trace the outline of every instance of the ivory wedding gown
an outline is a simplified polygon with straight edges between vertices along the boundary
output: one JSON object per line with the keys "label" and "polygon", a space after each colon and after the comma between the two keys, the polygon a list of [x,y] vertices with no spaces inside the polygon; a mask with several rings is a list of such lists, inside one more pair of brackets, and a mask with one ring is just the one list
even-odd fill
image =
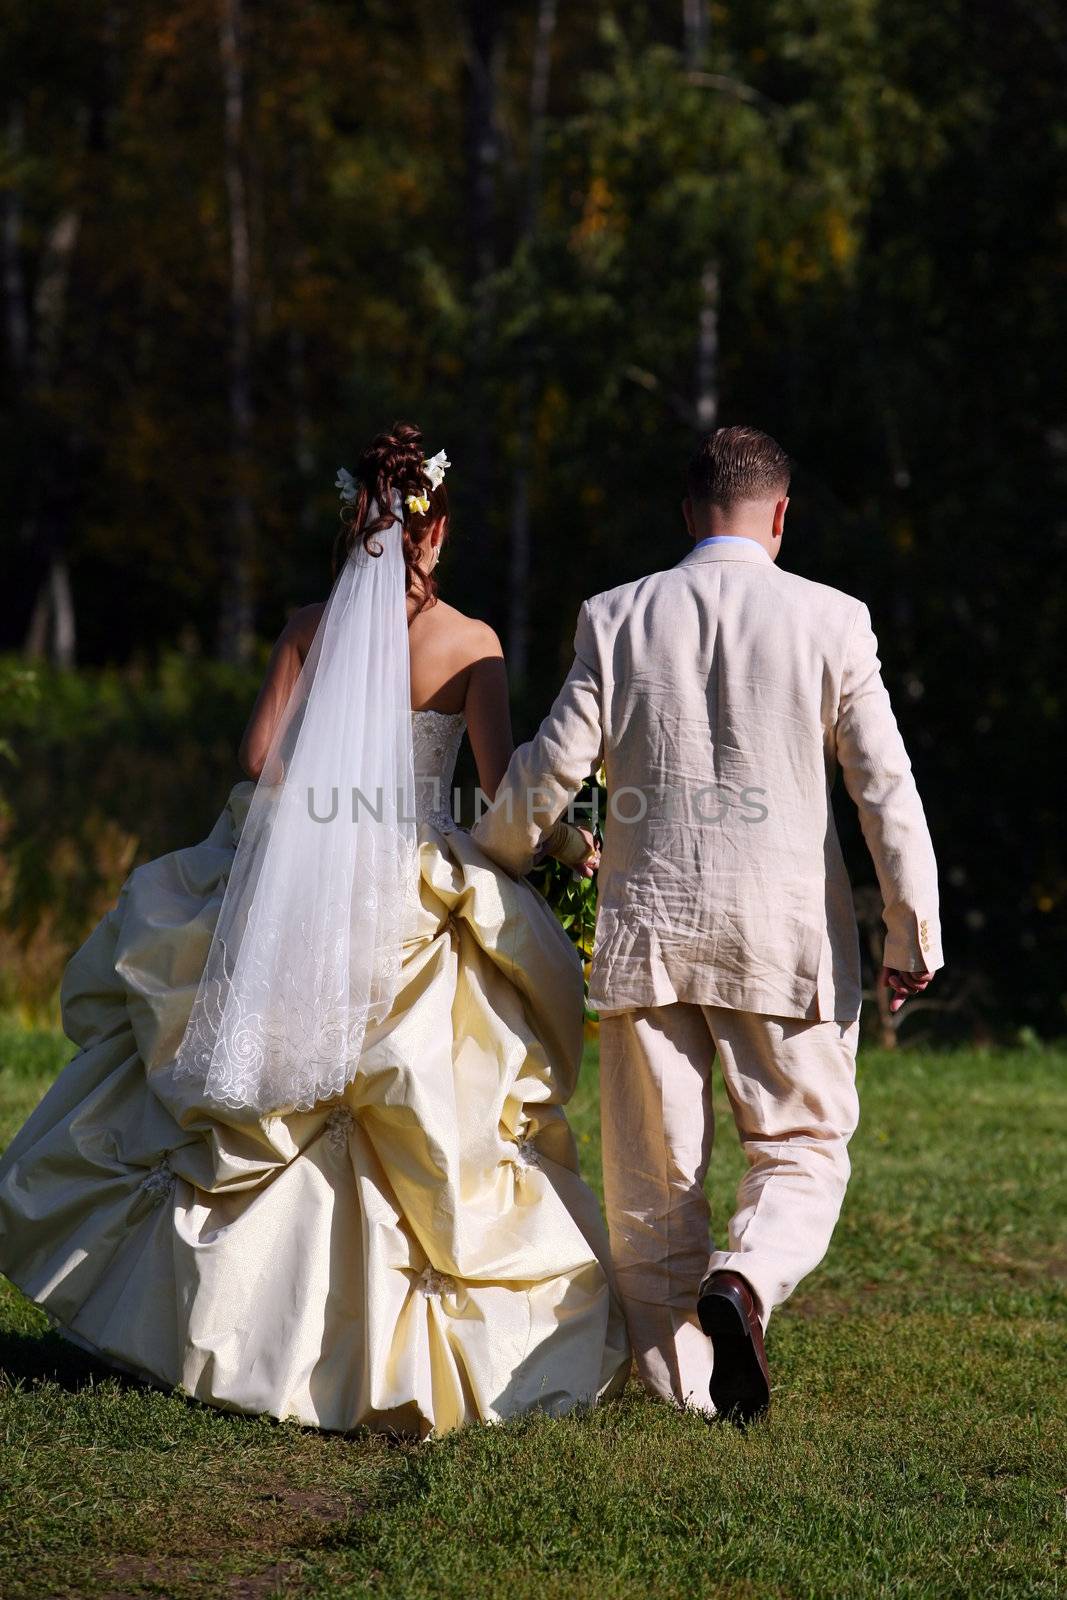
{"label": "ivory wedding gown", "polygon": [[537,892],[497,870],[445,809],[465,719],[422,711],[413,718],[419,845],[417,932],[404,944],[401,986],[388,1019],[368,1029],[358,1073],[343,1095],[308,1112],[231,1120],[168,1071],[184,1032],[254,784],[239,782],[206,841],[141,866],[66,970],[62,992],[64,1029],[80,1049],[18,1134],[0,1165],[0,1267],[69,1337],[120,1368],[175,1386],[212,1405],[343,1431],[362,1424],[419,1435],[538,1408],[557,1413],[621,1387],[630,1362],[623,1320],[607,1274],[607,1243],[596,1201],[579,1176],[574,1141],[562,1108],[574,1089],[581,1047],[582,991],[578,958]]}

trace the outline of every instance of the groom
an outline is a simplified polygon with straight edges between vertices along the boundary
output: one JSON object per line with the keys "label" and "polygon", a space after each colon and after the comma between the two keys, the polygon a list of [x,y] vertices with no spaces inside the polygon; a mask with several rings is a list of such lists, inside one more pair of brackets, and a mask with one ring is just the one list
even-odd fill
{"label": "groom", "polygon": [[[770,1385],[763,1338],[770,1314],[826,1254],[849,1178],[848,1142],[858,1122],[855,1059],[861,998],[859,948],[852,898],[831,811],[830,788],[839,767],[879,875],[886,931],[883,974],[895,1010],[941,966],[936,864],[924,814],[884,685],[867,607],[848,595],[776,568],[788,501],[789,459],[766,434],[738,426],[706,436],[690,464],[684,514],[695,547],[677,565],[588,600],[579,612],[573,668],[537,737],[515,753],[494,805],[473,831],[487,853],[518,875],[529,869],[542,837],[602,759],[609,793],[590,995],[600,1014],[604,1180],[612,1250],[640,1376],[653,1393],[746,1421],[767,1409]],[[712,1250],[704,1185],[713,1137],[711,1070],[716,1054],[747,1163],[724,1250]]]}

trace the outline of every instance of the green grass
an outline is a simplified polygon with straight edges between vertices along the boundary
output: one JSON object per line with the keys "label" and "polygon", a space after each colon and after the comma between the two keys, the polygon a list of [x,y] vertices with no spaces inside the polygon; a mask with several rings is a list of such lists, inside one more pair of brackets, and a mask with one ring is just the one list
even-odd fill
{"label": "green grass", "polygon": [[[866,1053],[860,1061],[862,1123],[852,1145],[854,1177],[829,1259],[772,1321],[768,1347],[775,1387],[772,1416],[743,1435],[649,1400],[636,1391],[592,1414],[476,1428],[421,1446],[335,1438],[264,1420],[229,1416],[117,1379],[46,1331],[43,1317],[6,1285],[0,1308],[0,1470],[6,1502],[0,1545],[0,1591],[7,1596],[351,1596],[598,1600],[602,1597],[946,1597],[1057,1595],[1063,1574],[1065,1463],[1062,1222],[1067,1052]],[[0,1027],[0,1137],[10,1137],[68,1051],[58,1036]],[[724,1223],[741,1165],[730,1116],[720,1095],[719,1143],[709,1186],[717,1225]],[[588,1178],[599,1182],[595,1057],[591,1053],[573,1112]]]}

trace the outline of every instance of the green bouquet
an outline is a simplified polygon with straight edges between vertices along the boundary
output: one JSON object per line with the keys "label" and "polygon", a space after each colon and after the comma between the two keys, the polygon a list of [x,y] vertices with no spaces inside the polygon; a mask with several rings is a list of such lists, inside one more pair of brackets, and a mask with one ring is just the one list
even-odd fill
{"label": "green bouquet", "polygon": [[[547,857],[538,863],[529,875],[529,880],[545,898],[581,957],[587,997],[596,919],[597,897],[596,878],[584,876],[552,857]],[[601,838],[599,823],[606,801],[604,774],[602,767],[583,788],[576,799],[575,810],[579,816],[590,818],[589,825],[598,844]],[[589,1021],[597,1021],[597,1013],[589,1006],[587,998],[586,1016]]]}

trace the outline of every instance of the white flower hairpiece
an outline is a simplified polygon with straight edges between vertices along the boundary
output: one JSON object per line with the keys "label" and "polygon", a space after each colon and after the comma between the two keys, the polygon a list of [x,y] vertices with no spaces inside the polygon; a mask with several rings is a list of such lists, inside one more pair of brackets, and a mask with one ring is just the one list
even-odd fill
{"label": "white flower hairpiece", "polygon": [[450,467],[451,463],[445,451],[441,450],[433,457],[423,462],[423,474],[428,480],[432,490],[437,490],[444,478],[446,470]]}
{"label": "white flower hairpiece", "polygon": [[[446,471],[452,464],[443,449],[422,464],[422,474],[429,484],[431,492],[435,491],[443,481]],[[347,469],[339,467],[335,485],[340,494],[341,501],[346,504],[355,504],[359,494],[358,482]],[[427,514],[430,508],[429,496],[424,490],[417,494],[409,494],[405,499],[405,504],[410,511]]]}
{"label": "white flower hairpiece", "polygon": [[[424,459],[422,466],[422,474],[429,484],[431,493],[437,489],[443,481],[446,471],[452,464],[443,449],[430,459]],[[409,494],[405,500],[405,504],[410,511],[426,515],[430,508],[429,496],[425,490],[417,494]]]}

